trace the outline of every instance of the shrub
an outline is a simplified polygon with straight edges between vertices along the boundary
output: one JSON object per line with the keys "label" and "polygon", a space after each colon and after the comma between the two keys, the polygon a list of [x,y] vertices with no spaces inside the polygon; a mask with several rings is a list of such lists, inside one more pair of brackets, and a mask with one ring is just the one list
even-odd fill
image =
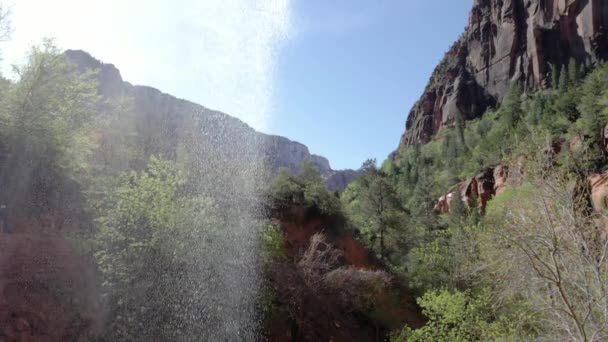
{"label": "shrub", "polygon": [[415,330],[407,327],[400,332],[395,334],[391,340],[392,342],[439,341],[451,342],[484,341],[510,341],[516,339],[516,332],[505,318],[496,320],[489,294],[485,291],[475,295],[470,291],[454,291],[442,290],[428,292],[417,301],[423,309],[423,313],[429,318],[428,323],[422,328]]}

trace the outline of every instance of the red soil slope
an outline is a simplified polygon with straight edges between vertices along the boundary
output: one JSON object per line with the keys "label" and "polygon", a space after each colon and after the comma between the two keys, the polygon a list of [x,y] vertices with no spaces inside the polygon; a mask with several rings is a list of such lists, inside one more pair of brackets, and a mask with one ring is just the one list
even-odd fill
{"label": "red soil slope", "polygon": [[[307,332],[299,331],[289,317],[273,317],[269,325],[269,340],[274,341],[299,341],[310,340],[310,338],[302,338],[302,335],[314,336],[314,340],[327,341],[382,341],[387,328],[392,329],[399,328],[406,324],[412,327],[420,327],[424,324],[425,320],[414,300],[413,296],[402,290],[397,297],[393,294],[388,293],[384,296],[377,299],[377,305],[381,310],[385,322],[391,321],[391,327],[376,327],[370,322],[348,320],[340,316],[339,312],[333,316],[327,313],[337,310],[331,306],[336,304],[330,301],[311,303],[316,300],[305,293],[297,293],[297,296],[304,296],[300,300],[300,305],[311,311],[309,319],[318,321],[310,324],[324,331]],[[382,270],[381,264],[371,256],[368,250],[349,232],[344,229],[337,229],[345,225],[338,220],[317,215],[308,215],[305,208],[295,207],[275,221],[280,225],[285,238],[288,255],[296,261],[307,248],[311,237],[317,233],[324,233],[332,245],[342,253],[342,264],[362,269],[373,270]],[[293,274],[290,276],[281,276],[280,280],[273,280],[293,284],[280,285],[297,288],[297,283],[303,281]],[[280,271],[283,275],[291,273],[287,266]]]}
{"label": "red soil slope", "polygon": [[64,238],[16,232],[11,234],[0,233],[0,341],[12,342],[39,341],[87,341],[95,332],[100,321],[100,306],[97,301],[94,268],[71,243]]}

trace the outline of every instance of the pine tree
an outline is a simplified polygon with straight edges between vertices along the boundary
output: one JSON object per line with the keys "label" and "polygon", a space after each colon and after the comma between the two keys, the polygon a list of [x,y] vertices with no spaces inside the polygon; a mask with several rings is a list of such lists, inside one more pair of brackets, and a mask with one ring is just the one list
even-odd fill
{"label": "pine tree", "polygon": [[597,142],[600,138],[602,125],[605,124],[601,119],[602,111],[605,110],[605,104],[603,104],[601,100],[608,85],[608,71],[598,70],[589,75],[582,87],[582,97],[578,107],[581,113],[581,122],[582,128],[585,134],[590,137],[592,142]]}
{"label": "pine tree", "polygon": [[555,65],[552,64],[551,67],[551,86],[552,88],[557,90],[558,88],[560,74],[559,72],[559,68]]}
{"label": "pine tree", "polygon": [[521,99],[523,91],[522,86],[520,82],[513,82],[510,87],[509,91],[505,97],[503,105],[501,109],[503,118],[508,128],[515,128],[517,124],[521,118],[523,114],[522,105],[522,99]]}
{"label": "pine tree", "polygon": [[569,85],[573,86],[577,84],[580,80],[579,69],[578,65],[575,59],[574,58],[570,58],[568,66],[568,77]]}
{"label": "pine tree", "polygon": [[562,67],[560,71],[559,80],[559,84],[558,88],[560,92],[566,92],[569,86],[567,70],[565,65],[562,65]]}
{"label": "pine tree", "polygon": [[467,150],[467,148],[465,138],[465,121],[463,117],[463,114],[459,111],[457,111],[455,115],[455,121],[457,133],[460,145],[461,148],[463,152]]}
{"label": "pine tree", "polygon": [[538,125],[541,121],[544,110],[545,105],[545,101],[543,97],[540,95],[536,95],[538,96],[535,96],[533,101],[531,110],[529,114],[528,115],[528,123],[532,125]]}

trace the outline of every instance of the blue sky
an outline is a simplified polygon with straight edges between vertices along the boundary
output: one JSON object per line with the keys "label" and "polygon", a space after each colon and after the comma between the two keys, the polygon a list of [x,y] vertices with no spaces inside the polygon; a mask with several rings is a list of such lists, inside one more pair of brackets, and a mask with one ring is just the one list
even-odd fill
{"label": "blue sky", "polygon": [[335,169],[358,168],[366,158],[376,158],[380,162],[397,147],[401,135],[404,131],[406,117],[412,105],[420,96],[433,70],[445,52],[462,32],[468,20],[468,13],[472,5],[472,0],[404,0],[400,1],[368,0],[297,0],[292,3],[292,21],[295,31],[282,49],[278,59],[274,98],[276,102],[271,117],[269,131],[306,144],[312,152],[327,157]]}
{"label": "blue sky", "polygon": [[4,73],[9,74],[10,64],[22,62],[27,47],[45,37],[54,37],[59,47],[67,49],[83,49],[102,61],[117,65],[125,81],[154,87],[178,97],[190,100],[239,118],[260,131],[281,135],[306,144],[313,153],[327,157],[335,169],[359,167],[366,158],[375,158],[381,161],[397,147],[410,108],[421,94],[432,71],[448,48],[462,32],[473,0],[128,0],[83,1],[79,0],[14,0],[12,21],[15,31],[11,40],[1,45]]}

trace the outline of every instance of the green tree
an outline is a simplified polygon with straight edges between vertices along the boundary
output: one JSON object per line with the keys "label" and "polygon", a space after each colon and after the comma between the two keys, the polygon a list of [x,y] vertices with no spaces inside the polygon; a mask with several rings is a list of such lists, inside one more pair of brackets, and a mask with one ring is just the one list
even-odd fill
{"label": "green tree", "polygon": [[544,111],[545,111],[546,101],[545,97],[538,93],[532,100],[532,105],[529,112],[526,120],[529,125],[536,126],[541,122]]}
{"label": "green tree", "polygon": [[456,127],[459,144],[463,152],[466,152],[467,149],[465,137],[465,129],[466,125],[465,120],[462,113],[458,110],[455,115],[455,125]]}
{"label": "green tree", "polygon": [[568,79],[569,83],[571,86],[575,86],[579,83],[580,79],[580,69],[578,64],[574,58],[570,58],[568,65]]}
{"label": "green tree", "polygon": [[219,276],[213,268],[212,250],[222,248],[219,229],[224,223],[213,201],[201,196],[189,196],[185,190],[186,179],[182,171],[170,162],[152,157],[146,170],[141,172],[132,172],[121,179],[117,187],[110,190],[100,207],[99,230],[96,236],[96,257],[103,279],[104,294],[108,299],[110,314],[109,330],[111,340],[180,340],[206,336],[204,330],[212,316],[210,312],[209,293]]}
{"label": "green tree", "polygon": [[14,68],[17,79],[0,102],[1,133],[9,156],[2,170],[2,177],[5,201],[25,207],[32,206],[39,210],[49,206],[50,198],[60,198],[58,180],[67,177],[82,181],[90,176],[90,163],[97,145],[94,132],[98,125],[97,111],[99,103],[99,97],[94,73],[76,73],[73,67],[51,40],[46,40],[42,46],[35,46],[30,50],[25,64]]}
{"label": "green tree", "polygon": [[562,65],[559,76],[559,79],[558,88],[561,93],[565,93],[569,88],[569,76],[568,74],[566,65]]}
{"label": "green tree", "polygon": [[521,82],[513,82],[511,85],[509,90],[500,109],[500,115],[506,126],[512,129],[516,127],[523,115],[522,104],[522,100],[523,90]]}
{"label": "green tree", "polygon": [[281,212],[292,206],[305,206],[319,210],[321,214],[332,216],[338,215],[342,215],[340,201],[338,197],[333,193],[329,192],[319,171],[311,161],[303,161],[300,174],[294,176],[288,169],[280,169],[270,188],[270,198],[273,203],[274,210]]}
{"label": "green tree", "polygon": [[559,85],[560,74],[559,69],[557,66],[552,64],[551,67],[551,87],[556,90],[558,89]]}
{"label": "green tree", "polygon": [[601,99],[607,93],[608,83],[608,67],[602,67],[592,73],[587,77],[582,86],[582,96],[578,108],[581,113],[581,117],[578,123],[581,127],[584,134],[589,137],[590,144],[597,144],[600,140],[603,133],[603,128],[608,121],[608,117],[606,117],[604,112],[607,106]]}
{"label": "green tree", "polygon": [[371,231],[367,233],[373,247],[376,248],[375,241],[378,241],[377,247],[378,254],[381,260],[387,261],[387,235],[394,231],[399,229],[399,223],[401,220],[403,213],[394,188],[387,178],[376,168],[375,160],[369,160],[362,166],[363,174],[360,179],[361,185],[361,208],[363,215],[369,217],[372,224]]}
{"label": "green tree", "polygon": [[414,330],[408,327],[392,338],[392,342],[439,341],[450,342],[516,340],[531,338],[516,330],[514,325],[505,317],[496,318],[490,295],[486,291],[476,295],[467,290],[463,292],[443,290],[427,292],[418,302],[423,309],[423,313],[429,318],[429,322],[421,329]]}
{"label": "green tree", "polygon": [[304,205],[304,186],[297,177],[292,174],[287,168],[281,168],[271,185],[269,190],[270,194],[269,196],[274,210],[282,211],[294,205]]}

